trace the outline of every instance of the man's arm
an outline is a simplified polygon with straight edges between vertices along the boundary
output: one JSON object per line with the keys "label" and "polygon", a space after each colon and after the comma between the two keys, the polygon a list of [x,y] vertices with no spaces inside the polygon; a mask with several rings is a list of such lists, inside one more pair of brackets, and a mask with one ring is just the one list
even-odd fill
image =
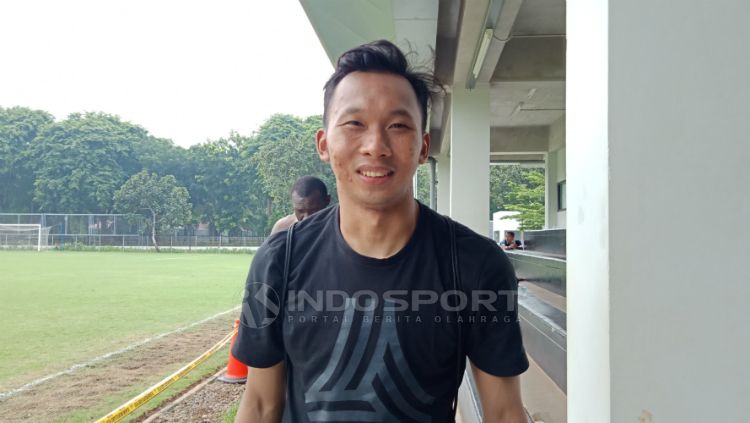
{"label": "man's arm", "polygon": [[527,421],[521,398],[520,385],[520,376],[506,377],[500,377],[492,375],[481,370],[472,364],[472,371],[479,395],[483,413],[483,422],[488,423],[526,423]]}
{"label": "man's arm", "polygon": [[285,396],[285,367],[283,361],[268,368],[257,368],[249,367],[246,385],[234,423],[281,423],[284,408]]}

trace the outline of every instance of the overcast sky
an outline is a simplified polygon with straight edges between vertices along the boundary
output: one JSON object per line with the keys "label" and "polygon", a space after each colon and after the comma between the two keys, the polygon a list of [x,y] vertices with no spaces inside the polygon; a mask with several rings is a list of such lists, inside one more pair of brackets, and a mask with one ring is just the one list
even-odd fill
{"label": "overcast sky", "polygon": [[3,0],[0,4],[0,39],[2,63],[0,67],[0,107],[22,106],[49,111],[60,121],[72,112],[101,111],[118,115],[123,119],[143,126],[155,136],[173,139],[178,145],[185,146],[228,135],[230,129],[248,135],[271,114],[280,112],[303,116],[322,113],[322,86],[333,69],[298,0],[215,0],[209,1],[125,0]]}

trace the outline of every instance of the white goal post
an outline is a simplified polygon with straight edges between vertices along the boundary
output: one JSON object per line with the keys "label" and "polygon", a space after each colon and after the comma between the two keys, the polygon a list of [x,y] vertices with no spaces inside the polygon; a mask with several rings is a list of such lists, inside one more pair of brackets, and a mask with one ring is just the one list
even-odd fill
{"label": "white goal post", "polygon": [[44,227],[39,224],[0,224],[0,248],[34,248],[39,251],[48,245],[48,237],[51,227]]}

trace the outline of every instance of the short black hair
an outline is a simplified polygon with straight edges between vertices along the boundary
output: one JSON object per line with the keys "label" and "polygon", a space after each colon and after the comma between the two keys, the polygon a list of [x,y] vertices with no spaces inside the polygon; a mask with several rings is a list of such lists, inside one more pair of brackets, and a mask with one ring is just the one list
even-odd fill
{"label": "short black hair", "polygon": [[323,119],[326,126],[328,122],[328,108],[335,89],[344,77],[353,72],[359,71],[364,72],[379,72],[395,74],[404,77],[411,85],[416,95],[422,115],[421,128],[426,132],[427,120],[427,112],[430,105],[432,96],[442,91],[442,87],[434,75],[427,72],[419,72],[410,66],[403,52],[394,44],[386,40],[380,40],[361,45],[345,52],[337,60],[335,71],[324,86],[324,108]]}
{"label": "short black hair", "polygon": [[289,194],[296,192],[300,197],[308,197],[318,191],[324,199],[328,194],[326,185],[322,180],[314,176],[302,176],[296,180]]}
{"label": "short black hair", "polygon": [[509,234],[515,238],[515,233],[512,231],[505,231],[506,234]]}

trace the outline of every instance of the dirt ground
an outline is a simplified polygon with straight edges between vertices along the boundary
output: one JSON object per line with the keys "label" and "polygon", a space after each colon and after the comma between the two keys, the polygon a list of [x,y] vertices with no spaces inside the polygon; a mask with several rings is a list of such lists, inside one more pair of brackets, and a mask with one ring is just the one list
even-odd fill
{"label": "dirt ground", "polygon": [[225,415],[234,402],[240,398],[245,386],[244,384],[229,384],[216,380],[211,380],[204,388],[177,404],[159,414],[160,415],[149,422],[152,423],[171,423],[175,422],[196,423],[223,423]]}
{"label": "dirt ground", "polygon": [[[222,338],[231,330],[235,316],[229,313],[186,331],[162,338],[94,365],[54,379],[4,400],[0,400],[0,419],[4,422],[42,422],[59,421],[72,412],[82,409],[87,409],[101,405],[105,399],[115,394],[130,391],[132,386],[141,384],[152,385],[198,356]],[[178,421],[211,421],[209,420],[180,420]]]}

